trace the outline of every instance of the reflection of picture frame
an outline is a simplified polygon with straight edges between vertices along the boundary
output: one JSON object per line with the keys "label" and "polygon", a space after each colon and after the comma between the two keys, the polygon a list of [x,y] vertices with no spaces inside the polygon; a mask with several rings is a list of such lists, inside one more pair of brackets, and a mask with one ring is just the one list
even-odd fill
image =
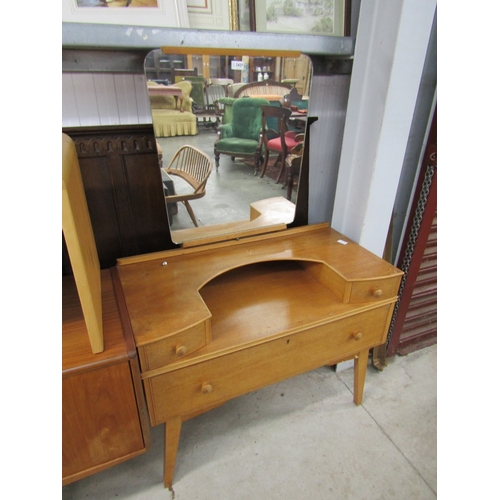
{"label": "reflection of picture frame", "polygon": [[238,19],[234,16],[237,11],[237,0],[186,0],[190,26],[191,28],[196,29],[225,30],[237,30]]}
{"label": "reflection of picture frame", "polygon": [[63,0],[62,5],[62,22],[87,23],[108,24],[131,26],[147,26],[170,27],[189,28],[189,21],[187,9],[186,0],[157,0],[158,7],[113,8],[93,7],[87,7],[79,6],[77,0]]}
{"label": "reflection of picture frame", "polygon": [[237,29],[240,31],[255,31],[255,0],[237,0],[237,13],[234,14],[238,19],[238,25]]}
{"label": "reflection of picture frame", "polygon": [[340,36],[344,35],[345,0],[255,0],[256,32],[285,33]]}

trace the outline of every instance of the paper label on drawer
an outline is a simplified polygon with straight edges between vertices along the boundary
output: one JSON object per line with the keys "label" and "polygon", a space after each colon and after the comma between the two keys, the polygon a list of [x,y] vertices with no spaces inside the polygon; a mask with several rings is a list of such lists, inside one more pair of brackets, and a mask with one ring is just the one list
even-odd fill
{"label": "paper label on drawer", "polygon": [[345,241],[341,239],[340,238],[337,242],[343,245],[347,245],[349,243]]}

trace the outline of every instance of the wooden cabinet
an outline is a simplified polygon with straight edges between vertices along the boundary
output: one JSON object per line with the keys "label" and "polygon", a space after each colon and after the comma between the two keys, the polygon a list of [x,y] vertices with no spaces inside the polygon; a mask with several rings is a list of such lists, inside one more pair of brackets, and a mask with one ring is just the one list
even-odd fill
{"label": "wooden cabinet", "polygon": [[164,84],[173,84],[175,81],[175,74],[177,70],[186,68],[186,56],[179,55],[163,54],[161,50],[153,50],[145,57],[145,74],[147,79],[157,81]]}
{"label": "wooden cabinet", "polygon": [[369,349],[385,342],[402,272],[325,225],[320,224],[203,246],[119,259],[117,269],[138,350],[151,425],[166,424],[164,486],[171,486],[182,422],[238,396],[324,365],[330,365],[349,359],[355,359],[354,403],[361,404]]}
{"label": "wooden cabinet", "polygon": [[298,58],[282,58],[281,79],[296,80],[294,86],[300,95],[309,95],[310,91],[311,78],[313,73],[312,70],[313,70],[311,60],[308,56],[303,54]]}
{"label": "wooden cabinet", "polygon": [[97,354],[92,353],[80,303],[73,276],[63,277],[62,365],[62,481],[64,485],[85,477],[145,452],[149,446],[149,425],[134,342],[126,321],[123,326],[110,270],[101,271],[103,318],[104,352]]}
{"label": "wooden cabinet", "polygon": [[277,81],[278,76],[276,73],[276,58],[272,57],[250,57],[250,74],[249,76],[250,82],[254,82],[258,81],[258,75],[260,72],[263,76],[266,72],[269,77],[268,79],[272,81]]}

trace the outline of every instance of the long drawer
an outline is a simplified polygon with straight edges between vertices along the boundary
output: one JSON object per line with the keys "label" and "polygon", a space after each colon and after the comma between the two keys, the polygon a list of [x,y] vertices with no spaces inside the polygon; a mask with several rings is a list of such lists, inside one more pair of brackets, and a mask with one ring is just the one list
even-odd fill
{"label": "long drawer", "polygon": [[386,340],[388,322],[394,305],[389,304],[349,317],[323,325],[314,327],[277,339],[148,378],[144,382],[152,426],[157,425],[174,416],[187,416],[215,406],[228,400],[276,382],[327,364],[331,364],[352,357],[362,350],[381,344]]}

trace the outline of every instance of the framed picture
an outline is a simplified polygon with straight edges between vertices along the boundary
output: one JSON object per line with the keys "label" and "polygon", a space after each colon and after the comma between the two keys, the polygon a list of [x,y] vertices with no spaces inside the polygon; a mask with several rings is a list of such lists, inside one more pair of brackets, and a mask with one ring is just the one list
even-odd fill
{"label": "framed picture", "polygon": [[340,36],[345,36],[344,22],[345,16],[345,0],[255,0],[255,6],[256,32],[286,33]]}
{"label": "framed picture", "polygon": [[186,0],[62,0],[62,22],[110,24],[129,26],[151,26],[166,27],[189,28],[189,20]]}

